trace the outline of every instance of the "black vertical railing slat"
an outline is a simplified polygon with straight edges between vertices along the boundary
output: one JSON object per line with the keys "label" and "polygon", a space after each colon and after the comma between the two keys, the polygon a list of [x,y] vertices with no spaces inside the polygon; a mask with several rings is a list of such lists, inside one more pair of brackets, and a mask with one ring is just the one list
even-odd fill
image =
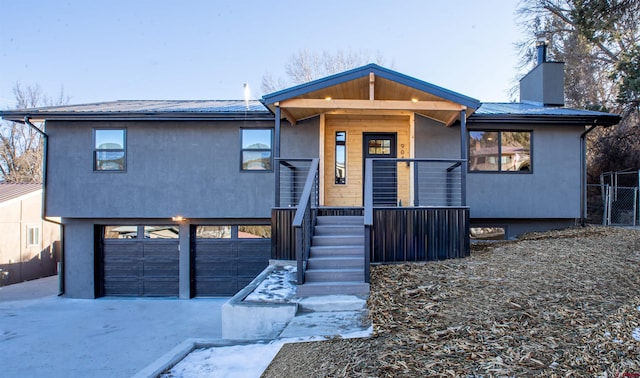
{"label": "black vertical railing slat", "polygon": [[[469,210],[465,207],[413,208],[390,208],[372,208],[372,223],[370,227],[369,236],[365,235],[365,247],[368,252],[372,263],[384,263],[414,261],[433,261],[465,257],[469,257],[469,240],[468,236],[469,222]],[[366,246],[368,236],[371,244]]]}

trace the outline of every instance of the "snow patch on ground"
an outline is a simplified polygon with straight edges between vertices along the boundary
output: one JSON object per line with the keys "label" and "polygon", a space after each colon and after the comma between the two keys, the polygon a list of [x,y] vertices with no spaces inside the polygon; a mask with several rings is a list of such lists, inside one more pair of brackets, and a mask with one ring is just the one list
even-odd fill
{"label": "snow patch on ground", "polygon": [[160,376],[162,377],[171,378],[202,377],[220,378],[227,377],[250,378],[259,377],[268,366],[280,349],[284,342],[280,341],[274,341],[268,344],[257,344],[207,348],[194,350],[168,372]]}
{"label": "snow patch on ground", "polygon": [[296,274],[297,270],[295,266],[288,265],[277,267],[267,276],[253,292],[244,299],[244,301],[282,303],[294,302],[298,300],[296,297]]}
{"label": "snow patch on ground", "polygon": [[639,341],[640,341],[640,328],[635,328],[632,332],[632,336],[634,340]]}
{"label": "snow patch on ground", "polygon": [[[201,348],[193,351],[167,372],[162,374],[160,378],[214,378],[223,377],[246,378],[259,378],[285,343],[325,341],[327,337],[309,337],[289,338],[279,339],[266,343],[261,343],[220,347]],[[353,332],[339,336],[344,339],[370,337],[373,331],[373,326],[366,330]]]}

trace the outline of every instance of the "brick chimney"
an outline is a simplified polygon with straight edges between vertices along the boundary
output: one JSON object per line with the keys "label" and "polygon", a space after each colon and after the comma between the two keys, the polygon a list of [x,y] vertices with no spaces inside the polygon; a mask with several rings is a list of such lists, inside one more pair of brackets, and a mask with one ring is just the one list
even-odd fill
{"label": "brick chimney", "polygon": [[526,75],[520,81],[520,102],[528,102],[541,104],[547,106],[564,106],[564,62],[551,62],[547,61],[547,41],[543,39],[539,39],[537,43],[537,65]]}

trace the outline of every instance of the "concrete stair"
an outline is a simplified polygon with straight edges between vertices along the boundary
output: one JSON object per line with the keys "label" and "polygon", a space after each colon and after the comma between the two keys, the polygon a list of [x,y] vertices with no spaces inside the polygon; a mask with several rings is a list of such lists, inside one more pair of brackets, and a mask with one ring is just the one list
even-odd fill
{"label": "concrete stair", "polygon": [[322,216],[317,218],[317,222],[311,244],[310,255],[305,273],[305,283],[297,288],[297,296],[302,297],[325,295],[369,295],[369,284],[364,282],[364,232],[363,217],[355,216]]}

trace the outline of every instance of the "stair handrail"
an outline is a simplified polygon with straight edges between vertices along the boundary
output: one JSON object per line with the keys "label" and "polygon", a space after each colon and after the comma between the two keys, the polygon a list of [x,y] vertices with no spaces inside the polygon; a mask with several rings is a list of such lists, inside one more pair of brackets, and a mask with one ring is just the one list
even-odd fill
{"label": "stair handrail", "polygon": [[364,205],[364,283],[370,283],[370,260],[372,245],[371,241],[372,237],[373,219],[373,177],[372,173],[373,163],[373,159],[369,158],[365,160],[365,170]]}
{"label": "stair handrail", "polygon": [[[308,260],[312,235],[311,234],[313,226],[315,222],[315,209],[317,206],[317,187],[319,160],[318,158],[314,158],[311,163],[302,193],[298,203],[292,225],[295,231],[296,237],[296,243],[297,281],[298,285],[303,284],[305,279],[304,272]],[[315,195],[314,199],[316,200],[312,210],[312,194]]]}

